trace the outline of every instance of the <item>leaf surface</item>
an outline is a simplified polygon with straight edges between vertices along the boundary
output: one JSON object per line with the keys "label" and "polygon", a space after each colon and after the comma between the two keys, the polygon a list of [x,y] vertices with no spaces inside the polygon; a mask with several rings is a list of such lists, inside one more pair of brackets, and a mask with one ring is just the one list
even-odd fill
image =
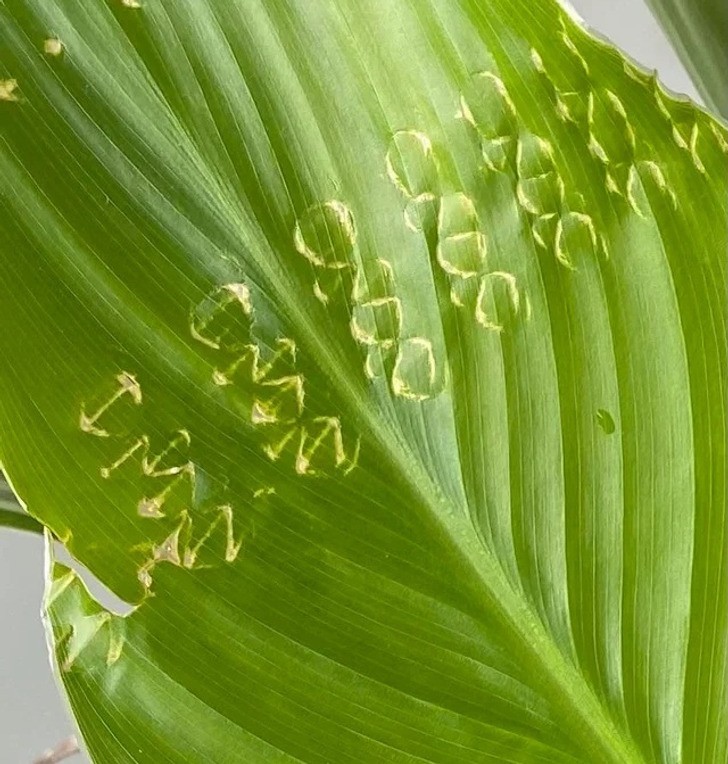
{"label": "leaf surface", "polygon": [[60,674],[90,752],[98,762],[719,762],[726,757],[725,384],[726,129],[688,103],[674,100],[620,54],[589,37],[553,2],[449,0],[228,0],[100,2],[8,0],[0,6],[0,191],[3,372],[0,376],[0,458],[27,508],[115,593],[138,606],[124,618],[94,603],[75,573],[52,563],[46,609]]}

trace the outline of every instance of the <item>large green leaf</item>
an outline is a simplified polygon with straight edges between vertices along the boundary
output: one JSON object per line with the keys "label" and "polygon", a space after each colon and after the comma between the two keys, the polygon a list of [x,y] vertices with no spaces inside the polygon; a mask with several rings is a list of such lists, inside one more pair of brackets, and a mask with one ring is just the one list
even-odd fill
{"label": "large green leaf", "polygon": [[723,762],[726,756],[725,375],[726,130],[690,104],[676,101],[618,53],[587,35],[553,2],[522,0],[55,0],[6,0],[0,6],[0,184],[2,204],[1,460],[28,509],[117,594],[139,605],[123,618],[94,603],[73,571],[52,564],[46,607],[60,674],[92,756],[98,762]]}

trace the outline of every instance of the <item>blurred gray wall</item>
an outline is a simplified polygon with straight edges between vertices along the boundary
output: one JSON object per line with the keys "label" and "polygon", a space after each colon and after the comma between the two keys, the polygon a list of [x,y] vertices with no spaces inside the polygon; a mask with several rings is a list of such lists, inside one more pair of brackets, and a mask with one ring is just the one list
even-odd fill
{"label": "blurred gray wall", "polygon": [[[51,673],[39,613],[43,584],[42,542],[39,538],[0,529],[0,761],[4,764],[29,764],[45,749],[72,733],[74,729]],[[592,28],[613,41],[645,66],[657,69],[664,83],[673,90],[697,98],[697,93],[643,0],[572,0],[572,6]],[[79,756],[72,760],[81,764],[85,759]]]}

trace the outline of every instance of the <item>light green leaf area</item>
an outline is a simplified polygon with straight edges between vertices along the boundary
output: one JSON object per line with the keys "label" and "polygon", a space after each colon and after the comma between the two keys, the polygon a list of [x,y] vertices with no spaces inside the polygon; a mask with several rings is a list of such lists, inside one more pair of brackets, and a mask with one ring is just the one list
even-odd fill
{"label": "light green leaf area", "polygon": [[722,762],[726,756],[725,388],[726,130],[690,104],[674,100],[613,49],[589,37],[554,2],[522,0],[118,0],[7,0],[0,5],[1,314],[0,458],[27,508],[114,592],[138,606],[125,618],[103,611],[69,569],[53,565],[46,607],[60,675],[95,762],[469,762]]}

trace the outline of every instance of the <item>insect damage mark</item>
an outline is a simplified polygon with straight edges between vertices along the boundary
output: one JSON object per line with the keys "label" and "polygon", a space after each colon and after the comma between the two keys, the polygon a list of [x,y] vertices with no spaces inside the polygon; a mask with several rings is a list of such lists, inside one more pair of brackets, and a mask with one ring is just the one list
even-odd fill
{"label": "insect damage mark", "polygon": [[[192,310],[190,330],[193,337],[219,353],[224,362],[214,368],[211,376],[213,383],[231,395],[235,405],[260,435],[262,451],[273,462],[288,456],[294,472],[300,475],[323,475],[342,471],[346,475],[357,464],[360,439],[346,445],[339,417],[311,412],[307,408],[306,380],[298,367],[296,342],[289,337],[277,337],[271,348],[257,339],[254,329],[254,312],[250,291],[241,281],[232,291],[229,285],[217,288]],[[306,222],[300,222],[297,231],[298,244],[307,258],[318,267],[340,270],[346,266],[337,247],[325,233],[332,222],[341,223],[348,215],[342,204],[317,205]],[[233,305],[227,297],[219,298],[226,292],[236,294],[238,305]]]}
{"label": "insect damage mark", "polygon": [[[528,300],[522,295],[515,275],[502,271],[490,272],[487,264],[488,242],[473,199],[461,189],[446,189],[440,177],[432,142],[419,130],[404,130],[395,133],[386,159],[387,173],[395,187],[410,201],[405,211],[405,221],[409,228],[425,233],[430,255],[449,281],[451,302],[456,308],[468,310],[478,325],[487,330],[503,331],[503,324],[490,314],[492,308],[486,297],[495,278],[507,281],[511,312],[514,316]],[[503,171],[515,158],[518,131],[515,107],[502,80],[489,72],[481,72],[472,77],[461,96],[458,118],[465,120],[479,135],[488,167],[494,171]],[[432,343],[425,338],[413,337],[405,351],[398,353],[392,385],[393,392],[400,397],[419,401],[425,398],[426,380],[432,379],[432,390],[438,390],[436,365]],[[427,199],[430,212],[419,216],[416,225],[411,224],[411,199]],[[404,358],[419,358],[422,367],[417,369]],[[412,383],[404,381],[404,373],[411,375]],[[473,290],[468,287],[471,280],[477,285]],[[366,368],[371,371],[373,364],[369,361]]]}
{"label": "insect damage mark", "polygon": [[44,40],[43,47],[43,52],[47,55],[53,57],[58,57],[64,52],[64,46],[61,40],[55,37],[51,37]]}
{"label": "insect damage mark", "polygon": [[123,371],[115,376],[117,386],[113,393],[99,404],[93,406],[91,413],[87,413],[87,403],[82,403],[79,418],[79,426],[82,432],[99,437],[109,437],[109,431],[100,425],[100,420],[111,407],[124,396],[128,396],[136,406],[142,404],[142,392],[135,376],[129,372]]}
{"label": "insect damage mark", "polygon": [[519,129],[516,108],[504,83],[498,76],[488,71],[476,73],[469,78],[460,97],[460,109],[458,116],[466,121],[477,133],[480,139],[481,152],[486,168],[494,172],[505,172],[513,164]]}
{"label": "insect damage mark", "polygon": [[16,79],[0,79],[0,101],[13,102],[19,102],[18,89],[18,83]]}
{"label": "insect damage mark", "polygon": [[111,448],[119,448],[114,458],[99,467],[99,475],[104,480],[111,481],[119,477],[120,485],[131,486],[136,516],[155,522],[136,549],[150,551],[150,557],[139,567],[138,578],[147,589],[152,583],[151,573],[156,563],[165,562],[186,567],[194,567],[198,561],[201,545],[211,539],[220,523],[220,516],[224,516],[226,532],[221,551],[211,554],[216,562],[233,562],[240,548],[241,540],[234,530],[234,514],[231,502],[212,502],[200,499],[198,488],[198,466],[189,455],[193,436],[184,428],[164,438],[134,432],[118,435],[110,429],[111,425],[100,425],[101,417],[122,424],[123,417],[116,420],[111,416],[124,400],[130,399],[135,406],[143,405],[142,387],[133,373],[123,371],[115,375],[116,389],[98,404],[90,407],[82,403],[78,426],[84,434],[103,439]]}

